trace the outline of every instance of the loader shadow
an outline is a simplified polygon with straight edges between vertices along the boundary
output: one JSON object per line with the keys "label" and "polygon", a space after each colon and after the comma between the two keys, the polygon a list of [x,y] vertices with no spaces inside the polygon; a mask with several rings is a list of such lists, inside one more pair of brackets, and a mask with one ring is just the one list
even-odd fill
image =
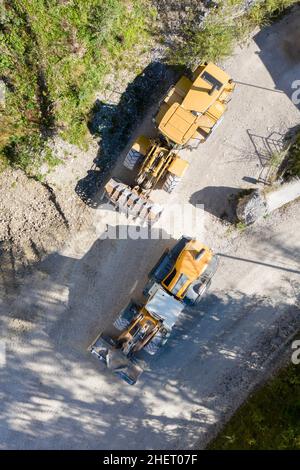
{"label": "loader shadow", "polygon": [[[249,321],[257,333],[267,328],[269,320],[274,314],[274,306],[268,305],[253,316],[253,305],[262,299],[245,297],[242,293],[229,294],[225,296],[208,294],[201,309],[207,313],[201,320],[201,329],[199,325],[200,312],[190,312],[157,359],[152,367],[133,388],[128,386],[106,371],[93,365],[93,359],[71,348],[60,350],[47,342],[41,332],[34,340],[40,350],[34,368],[29,367],[34,349],[26,352],[21,357],[10,350],[7,355],[7,366],[4,371],[3,391],[8,398],[1,401],[2,417],[0,426],[2,441],[10,449],[156,449],[185,448],[195,442],[195,437],[208,433],[220,421],[231,414],[231,408],[220,398],[232,393],[237,407],[249,392],[249,381],[264,376],[259,362],[264,359],[258,354],[252,357],[246,349],[251,334],[247,328]],[[221,335],[226,315],[233,325],[244,321],[243,348],[236,344],[233,335]],[[276,331],[269,331],[268,355],[277,349]],[[157,406],[149,406],[149,397],[153,403],[166,403],[170,412]],[[194,409],[191,414],[184,414],[185,407]],[[54,361],[56,365],[55,375],[52,371]],[[182,412],[178,412],[178,402],[181,408]],[[17,417],[12,410],[18,410]],[[226,381],[225,372],[230,376]],[[295,317],[291,311],[291,320]]]}
{"label": "loader shadow", "polygon": [[[41,288],[37,285],[30,305],[26,296],[26,289],[18,295],[22,300],[20,310],[11,305],[11,316],[22,319],[22,307],[28,321],[35,320],[32,312],[37,312],[41,321],[30,334],[19,336],[23,344],[21,352],[16,348],[8,348],[0,393],[5,399],[0,401],[1,420],[0,425],[1,444],[9,449],[158,449],[186,448],[194,443],[196,437],[207,433],[231,411],[232,398],[238,405],[249,392],[249,381],[261,377],[265,373],[261,366],[265,359],[263,354],[250,355],[253,350],[252,334],[265,334],[268,354],[277,350],[280,337],[270,326],[275,317],[286,311],[290,319],[288,326],[299,320],[299,309],[293,311],[284,291],[278,298],[284,299],[275,307],[271,300],[254,295],[248,296],[238,290],[223,292],[209,290],[197,308],[186,308],[165,347],[151,363],[136,385],[131,387],[100,366],[86,350],[101,330],[105,329],[131,297],[138,298],[146,280],[146,274],[165,249],[176,242],[165,233],[152,228],[155,239],[98,239],[80,259],[58,254],[51,255],[35,267],[45,281]],[[68,291],[67,303],[47,294],[52,291]],[[126,270],[122,269],[121,258],[126,252]],[[239,327],[239,342],[232,332]],[[230,395],[229,405],[225,397]]]}
{"label": "loader shadow", "polygon": [[[224,293],[216,291],[207,292],[198,306],[186,308],[173,330],[171,338],[159,354],[159,358],[152,367],[149,375],[153,377],[161,374],[162,370],[168,370],[167,374],[169,379],[178,375],[179,371],[183,372],[183,377],[193,376],[191,358],[198,358],[194,362],[195,376],[201,360],[206,361],[205,369],[210,368],[220,374],[227,360],[235,367],[250,366],[251,360],[247,364],[243,355],[247,349],[247,344],[250,344],[254,325],[258,332],[267,329],[269,323],[277,313],[271,301],[260,295],[248,296],[241,292],[235,290]],[[226,338],[225,331],[230,331],[230,327],[234,328],[236,321],[245,325],[244,329],[240,333],[238,344],[230,335]],[[299,306],[278,305],[279,311],[283,308],[290,314],[293,323],[298,322]],[[269,334],[270,353],[278,340],[276,331]],[[254,322],[251,327],[249,326],[252,321]],[[176,361],[173,360],[176,353]]]}
{"label": "loader shadow", "polygon": [[204,210],[210,213],[214,216],[222,220],[227,221],[231,223],[235,223],[237,219],[236,216],[236,208],[237,196],[243,191],[241,188],[225,187],[227,186],[221,187],[209,186],[211,187],[206,187],[192,194],[189,202],[196,207],[199,203],[204,205]]}
{"label": "loader shadow", "polygon": [[[89,130],[92,135],[99,140],[99,149],[92,168],[88,172],[84,178],[78,181],[75,190],[79,197],[87,204],[92,207],[98,207],[100,201],[98,192],[104,181],[107,177],[108,173],[116,162],[122,151],[126,148],[134,130],[141,122],[144,118],[152,105],[159,102],[165,94],[170,86],[182,70],[181,66],[169,66],[161,62],[152,62],[129,84],[117,103],[105,102],[97,100],[90,111],[88,125]],[[151,115],[149,119],[151,122]]]}

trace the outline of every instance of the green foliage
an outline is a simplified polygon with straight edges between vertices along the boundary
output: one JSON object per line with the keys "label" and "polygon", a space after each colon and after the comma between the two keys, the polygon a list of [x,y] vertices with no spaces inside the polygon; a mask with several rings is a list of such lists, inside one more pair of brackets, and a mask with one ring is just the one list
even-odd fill
{"label": "green foliage", "polygon": [[211,61],[215,62],[224,58],[231,54],[236,43],[243,40],[255,26],[261,26],[266,24],[277,17],[287,8],[299,0],[265,0],[256,4],[245,14],[236,18],[235,14],[239,6],[245,3],[241,0],[228,0],[220,3],[218,8],[208,16],[201,30],[187,27],[186,30],[186,39],[183,45],[172,51],[169,59],[171,63],[177,63],[190,66],[193,66],[202,61]]}
{"label": "green foliage", "polygon": [[266,0],[258,3],[253,6],[249,13],[249,21],[258,26],[265,25],[282,14],[286,9],[297,2],[296,0]]}
{"label": "green foliage", "polygon": [[236,224],[236,228],[242,232],[247,228],[247,225],[243,222],[239,222]]}
{"label": "green foliage", "polygon": [[254,450],[275,450],[300,449],[300,366],[291,365],[281,371],[277,376],[256,392],[249,399],[235,414],[219,435],[212,443],[209,447],[210,449],[239,450],[253,449]]}
{"label": "green foliage", "polygon": [[227,56],[231,53],[234,42],[234,29],[228,24],[221,22],[217,22],[212,19],[207,22],[205,28],[202,30],[192,34],[181,49],[179,54],[174,57],[174,61],[185,64],[187,61],[189,65],[195,61],[195,59],[199,61],[199,57],[201,57],[201,61],[211,61],[215,62],[217,60]]}
{"label": "green foliage", "polygon": [[46,163],[48,167],[49,171],[53,169],[58,165],[62,163],[62,160],[57,157],[54,155],[49,147],[45,147],[43,151],[43,159]]}
{"label": "green foliage", "polygon": [[41,136],[37,133],[33,133],[17,137],[11,137],[9,143],[4,147],[3,152],[6,159],[12,167],[19,168],[30,173],[34,174],[36,168],[41,164],[43,159],[42,155],[44,148],[44,141]]}
{"label": "green foliage", "polygon": [[281,151],[280,150],[272,152],[270,157],[268,163],[271,169],[277,169],[282,162],[285,156],[285,151],[281,150]]}
{"label": "green foliage", "polygon": [[[95,99],[95,91],[101,89],[101,84],[106,74],[117,67],[124,68],[130,66],[131,57],[137,45],[147,43],[147,24],[153,16],[153,10],[149,11],[144,6],[144,0],[74,0],[70,2],[63,2],[55,0],[12,0],[3,2],[5,7],[0,16],[0,76],[4,76],[7,84],[5,108],[0,121],[1,128],[5,129],[5,138],[1,138],[0,147],[3,157],[9,155],[9,161],[25,169],[32,164],[32,134],[45,136],[57,131],[69,142],[84,146],[87,135],[86,117]],[[18,157],[15,151],[21,147],[23,153]],[[30,150],[25,151],[26,142]]]}
{"label": "green foliage", "polygon": [[300,134],[299,132],[295,141],[291,147],[290,147],[288,155],[288,162],[287,169],[285,173],[286,176],[296,176],[300,177]]}

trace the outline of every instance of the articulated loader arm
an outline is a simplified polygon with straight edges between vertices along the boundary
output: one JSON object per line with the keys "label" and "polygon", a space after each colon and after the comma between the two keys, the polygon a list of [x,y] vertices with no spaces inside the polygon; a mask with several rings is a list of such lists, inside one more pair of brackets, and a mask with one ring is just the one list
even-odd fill
{"label": "articulated loader arm", "polygon": [[153,223],[157,221],[161,214],[163,209],[159,204],[155,204],[148,196],[152,189],[154,189],[160,181],[164,180],[163,189],[170,193],[184,174],[189,164],[187,161],[182,159],[169,148],[163,146],[160,141],[154,141],[143,136],[140,136],[133,145],[126,157],[124,163],[127,168],[133,170],[139,161],[139,168],[135,180],[135,186],[131,187],[116,179],[111,178],[105,186],[105,192],[108,200],[128,215],[141,219],[149,223]]}

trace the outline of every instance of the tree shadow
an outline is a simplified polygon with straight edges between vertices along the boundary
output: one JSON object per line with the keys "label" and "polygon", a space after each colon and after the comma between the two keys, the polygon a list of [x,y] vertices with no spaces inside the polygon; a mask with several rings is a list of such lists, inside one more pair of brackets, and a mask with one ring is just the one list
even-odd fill
{"label": "tree shadow", "polygon": [[[78,182],[75,189],[76,192],[85,203],[92,207],[96,207],[100,204],[99,189],[113,166],[122,152],[126,147],[136,127],[139,126],[144,119],[151,106],[155,104],[155,110],[152,114],[158,109],[159,103],[171,85],[182,72],[183,68],[179,66],[169,66],[161,62],[152,62],[128,85],[124,93],[122,94],[118,103],[106,103],[97,99],[90,111],[88,125],[91,134],[99,139],[99,149],[92,168],[88,171],[87,175]],[[148,116],[150,122],[152,116]]]}
{"label": "tree shadow", "polygon": [[[286,16],[276,24],[265,27],[254,36],[254,40],[259,48],[258,54],[261,60],[269,72],[276,86],[276,89],[284,92],[292,101],[299,110],[300,104],[293,101],[293,94],[296,90],[291,85],[299,79],[300,65],[300,33],[299,29],[300,15],[300,11],[299,7],[294,7],[293,12]],[[287,22],[289,26],[287,31],[286,26]],[[282,32],[284,29],[284,35]]]}

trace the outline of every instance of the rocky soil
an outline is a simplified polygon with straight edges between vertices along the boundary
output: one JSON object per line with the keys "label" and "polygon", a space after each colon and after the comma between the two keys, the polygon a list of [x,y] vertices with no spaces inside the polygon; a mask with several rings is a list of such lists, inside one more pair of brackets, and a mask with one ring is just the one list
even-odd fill
{"label": "rocky soil", "polygon": [[[66,238],[69,232],[77,230],[81,225],[86,216],[86,207],[79,198],[73,196],[69,186],[66,190],[56,190],[46,182],[42,183],[26,176],[21,170],[7,170],[0,176],[0,243],[1,253],[10,252],[15,264],[26,265],[31,262],[39,260],[50,251],[58,247]],[[4,263],[2,259],[2,269]]]}

